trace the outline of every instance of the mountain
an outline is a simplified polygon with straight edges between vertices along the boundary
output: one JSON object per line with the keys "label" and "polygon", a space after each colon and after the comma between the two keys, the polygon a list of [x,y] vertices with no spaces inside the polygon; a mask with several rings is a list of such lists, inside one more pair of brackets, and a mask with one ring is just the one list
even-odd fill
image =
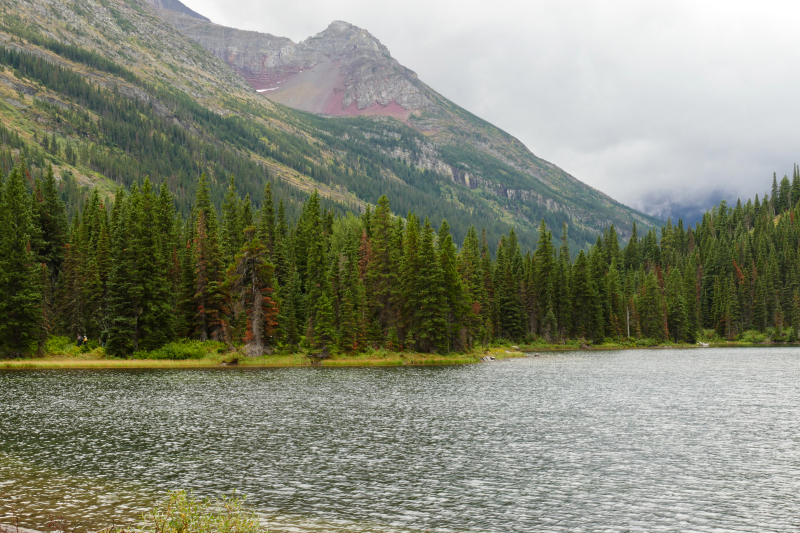
{"label": "mountain", "polygon": [[429,216],[435,224],[446,217],[459,240],[470,225],[485,226],[491,243],[515,226],[521,245],[534,245],[542,218],[558,235],[566,223],[574,247],[590,246],[603,229],[613,224],[625,238],[635,222],[648,227],[659,222],[622,205],[534,155],[520,141],[446,100],[391,57],[389,51],[369,33],[344,22],[335,22],[318,35],[297,44],[285,38],[219,26],[175,0],[89,0],[73,2],[1,0],[0,46],[13,54],[5,59],[8,69],[0,73],[0,114],[5,128],[18,137],[5,148],[25,152],[36,166],[53,162],[58,171],[82,183],[97,186],[112,197],[115,186],[139,183],[148,175],[154,183],[167,183],[179,199],[181,209],[187,210],[201,172],[211,175],[213,200],[221,202],[230,174],[234,174],[240,194],[249,194],[258,205],[265,180],[272,180],[278,196],[285,198],[289,214],[316,187],[333,211],[362,210],[386,193],[398,215],[413,211]]}
{"label": "mountain", "polygon": [[[162,10],[162,16],[213,54],[227,63],[255,89],[271,100],[301,110],[335,116],[390,116],[412,127],[440,146],[464,147],[502,163],[542,183],[552,190],[545,192],[500,178],[493,172],[464,165],[441,165],[436,168],[438,172],[472,188],[483,187],[501,196],[521,196],[525,202],[535,201],[549,209],[569,212],[572,217],[596,226],[611,223],[596,215],[609,209],[650,226],[656,220],[626,208],[609,197],[583,183],[556,166],[535,156],[517,139],[452,103],[421,81],[413,71],[399,64],[384,45],[367,31],[342,21],[335,21],[324,31],[297,44],[286,38],[262,33],[233,29],[185,15],[177,10]],[[428,166],[425,161],[416,161],[417,165]]]}

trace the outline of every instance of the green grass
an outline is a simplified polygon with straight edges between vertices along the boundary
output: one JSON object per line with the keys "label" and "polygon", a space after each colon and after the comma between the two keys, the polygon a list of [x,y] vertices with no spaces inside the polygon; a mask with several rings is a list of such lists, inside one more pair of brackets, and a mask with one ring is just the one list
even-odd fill
{"label": "green grass", "polygon": [[[152,352],[136,352],[131,360],[107,357],[103,348],[97,348],[84,352],[64,337],[52,339],[48,344],[49,354],[44,358],[29,358],[0,361],[0,369],[4,369],[131,368],[205,368],[227,366],[255,368],[260,367],[271,367],[275,368],[312,366],[331,367],[363,367],[419,365],[447,365],[470,364],[480,362],[482,356],[491,355],[498,359],[523,356],[522,352],[506,347],[494,347],[487,350],[480,349],[467,353],[454,353],[443,355],[412,352],[396,352],[380,349],[357,353],[333,353],[330,358],[318,362],[308,357],[307,352],[281,353],[253,358],[244,356],[239,350],[227,351],[224,344],[215,342],[183,341],[172,343]],[[51,346],[60,350],[50,350]]]}

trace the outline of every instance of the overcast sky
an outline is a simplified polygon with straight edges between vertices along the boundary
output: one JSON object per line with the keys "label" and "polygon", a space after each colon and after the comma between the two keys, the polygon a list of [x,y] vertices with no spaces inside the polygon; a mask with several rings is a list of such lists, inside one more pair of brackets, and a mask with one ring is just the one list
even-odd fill
{"label": "overcast sky", "polygon": [[366,29],[388,47],[393,56],[441,94],[519,138],[537,155],[556,164],[579,179],[629,205],[656,214],[683,213],[687,206],[707,207],[723,198],[761,196],[770,186],[773,171],[791,176],[793,163],[800,159],[800,4],[788,2],[678,1],[492,0],[407,0],[391,3],[363,0],[183,0],[185,4],[219,24],[285,36],[297,42],[323,30],[333,20],[344,20]]}

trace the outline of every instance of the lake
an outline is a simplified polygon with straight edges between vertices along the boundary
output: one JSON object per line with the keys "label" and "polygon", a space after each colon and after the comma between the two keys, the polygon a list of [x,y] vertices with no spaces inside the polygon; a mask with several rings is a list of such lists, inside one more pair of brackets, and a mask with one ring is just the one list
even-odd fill
{"label": "lake", "polygon": [[800,527],[800,350],[793,348],[565,352],[488,364],[440,367],[140,370],[60,370],[0,371],[0,492],[3,513],[13,501],[23,526],[41,527],[52,511],[90,528],[135,522],[139,514],[170,489],[189,488],[199,495],[242,492],[273,531],[434,532],[590,531],[789,531]]}

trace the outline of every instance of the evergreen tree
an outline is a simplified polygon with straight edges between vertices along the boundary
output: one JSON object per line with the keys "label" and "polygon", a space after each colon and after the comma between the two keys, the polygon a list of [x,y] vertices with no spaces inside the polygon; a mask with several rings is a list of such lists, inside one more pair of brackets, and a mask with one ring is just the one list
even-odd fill
{"label": "evergreen tree", "polygon": [[194,240],[191,244],[192,253],[194,292],[192,297],[195,313],[194,317],[195,333],[200,340],[228,341],[225,318],[229,305],[229,299],[224,286],[224,271],[218,235],[216,212],[210,200],[207,178],[204,173],[201,177],[195,204],[195,215]]}
{"label": "evergreen tree", "polygon": [[30,242],[40,239],[40,231],[35,224],[31,197],[26,189],[22,166],[16,166],[2,186],[0,198],[0,317],[0,353],[6,356],[17,357],[30,354],[42,348],[40,330],[43,320],[42,295],[42,283],[45,264],[38,263]]}
{"label": "evergreen tree", "polygon": [[641,290],[637,307],[639,318],[639,326],[644,337],[653,339],[657,341],[662,341],[666,339],[668,334],[665,317],[666,312],[661,291],[659,287],[655,272],[652,271],[644,277],[644,283]]}
{"label": "evergreen tree", "polygon": [[461,280],[457,268],[457,254],[447,221],[443,220],[437,236],[438,257],[442,273],[446,327],[447,352],[452,349],[460,350],[464,348],[466,343],[466,331],[462,332],[466,310]]}
{"label": "evergreen tree", "polygon": [[273,297],[274,289],[274,267],[269,261],[267,249],[256,235],[256,228],[249,226],[244,230],[245,242],[228,271],[227,278],[227,289],[237,297],[234,312],[243,312],[246,316],[246,328],[243,338],[248,355],[252,357],[264,355],[269,346],[273,345],[278,326],[278,305]]}
{"label": "evergreen tree", "polygon": [[260,219],[259,234],[259,239],[264,243],[267,248],[270,258],[274,260],[274,256],[276,237],[276,224],[274,203],[272,191],[272,184],[268,181],[265,186]]}

